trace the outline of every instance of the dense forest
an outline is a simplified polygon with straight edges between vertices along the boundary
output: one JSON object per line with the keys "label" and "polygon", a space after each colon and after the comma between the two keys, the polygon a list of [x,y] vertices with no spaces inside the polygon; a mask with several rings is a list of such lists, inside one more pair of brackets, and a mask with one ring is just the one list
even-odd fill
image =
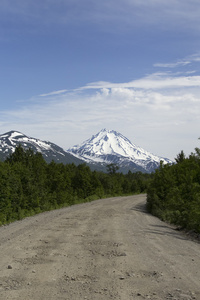
{"label": "dense forest", "polygon": [[45,211],[79,203],[112,196],[126,195],[146,192],[150,176],[150,174],[144,174],[140,172],[124,174],[120,173],[117,166],[112,164],[107,166],[107,173],[93,171],[85,164],[78,165],[72,164],[65,165],[61,163],[59,164],[54,162],[46,163],[41,153],[34,153],[32,149],[24,150],[20,144],[15,150],[4,162],[0,162],[0,225]]}
{"label": "dense forest", "polygon": [[156,170],[148,188],[147,197],[147,207],[149,212],[165,221],[176,224],[182,228],[185,228],[189,230],[193,230],[200,234],[200,149],[196,148],[194,153],[192,153],[187,158],[182,150],[175,159],[176,163],[169,165],[160,164],[160,168]]}

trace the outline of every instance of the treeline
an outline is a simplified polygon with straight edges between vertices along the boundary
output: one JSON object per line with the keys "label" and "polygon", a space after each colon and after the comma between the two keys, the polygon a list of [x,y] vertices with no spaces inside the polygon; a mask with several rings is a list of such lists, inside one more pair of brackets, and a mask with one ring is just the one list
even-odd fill
{"label": "treeline", "polygon": [[186,159],[184,152],[182,150],[176,159],[176,163],[172,165],[163,165],[161,162],[160,168],[156,170],[148,188],[147,197],[147,208],[153,215],[157,216],[163,220],[173,223],[181,227],[189,230],[193,230],[200,233],[200,149],[196,147],[195,152],[190,154]]}
{"label": "treeline", "polygon": [[117,172],[117,167],[114,165],[108,165],[108,173],[93,171],[85,164],[78,165],[72,164],[58,164],[53,161],[47,165],[41,153],[35,153],[30,149],[26,151],[21,146],[17,146],[14,153],[13,152],[4,162],[0,162],[0,225],[8,223],[41,212],[62,207],[105,197],[123,195],[146,192],[149,178],[151,175],[139,172],[135,173],[130,172],[125,175],[121,173]]}

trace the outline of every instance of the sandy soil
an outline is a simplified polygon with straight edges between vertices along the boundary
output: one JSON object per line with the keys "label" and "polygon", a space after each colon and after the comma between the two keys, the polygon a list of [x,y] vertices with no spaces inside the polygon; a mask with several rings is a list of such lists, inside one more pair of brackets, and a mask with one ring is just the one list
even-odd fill
{"label": "sandy soil", "polygon": [[145,212],[145,195],[113,198],[96,201],[38,215],[0,228],[0,299],[5,300],[18,299],[22,300],[67,299],[71,300],[86,299],[96,300],[117,299],[125,300],[134,299],[160,299],[183,300],[200,299],[200,244],[187,238],[187,236],[161,221]]}

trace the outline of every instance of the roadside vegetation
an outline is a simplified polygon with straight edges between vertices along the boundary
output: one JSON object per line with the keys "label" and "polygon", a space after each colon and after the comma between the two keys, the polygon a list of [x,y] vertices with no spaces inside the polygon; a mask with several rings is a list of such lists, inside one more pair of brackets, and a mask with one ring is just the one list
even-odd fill
{"label": "roadside vegetation", "polygon": [[61,163],[59,164],[54,162],[46,163],[41,153],[34,153],[31,149],[25,150],[19,145],[11,155],[4,162],[0,162],[0,225],[9,223],[15,220],[19,220],[25,217],[33,215],[41,212],[102,198],[141,193],[146,193],[150,174],[144,174],[140,172],[124,174],[118,172],[118,167],[112,164],[107,167],[108,173],[93,171],[85,164],[78,165],[72,164],[65,165]]}
{"label": "roadside vegetation", "polygon": [[196,147],[195,153],[191,153],[187,158],[182,150],[175,160],[177,162],[172,165],[163,165],[161,162],[159,169],[156,170],[150,182],[147,193],[147,207],[149,212],[165,221],[175,224],[182,228],[200,233],[200,149]]}

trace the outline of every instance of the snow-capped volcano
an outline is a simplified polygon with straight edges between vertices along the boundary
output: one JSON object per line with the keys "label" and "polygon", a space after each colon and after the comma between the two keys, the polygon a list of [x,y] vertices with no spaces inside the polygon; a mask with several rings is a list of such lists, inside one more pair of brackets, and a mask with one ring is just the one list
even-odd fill
{"label": "snow-capped volcano", "polygon": [[164,164],[173,162],[168,159],[164,158],[154,155],[147,151],[135,145],[128,139],[121,134],[113,130],[103,129],[98,133],[87,140],[81,144],[68,149],[68,152],[83,160],[84,160],[88,163],[97,163],[108,164],[113,163],[117,164],[121,168],[138,169],[138,165],[141,171],[151,172],[159,166],[161,159]]}

